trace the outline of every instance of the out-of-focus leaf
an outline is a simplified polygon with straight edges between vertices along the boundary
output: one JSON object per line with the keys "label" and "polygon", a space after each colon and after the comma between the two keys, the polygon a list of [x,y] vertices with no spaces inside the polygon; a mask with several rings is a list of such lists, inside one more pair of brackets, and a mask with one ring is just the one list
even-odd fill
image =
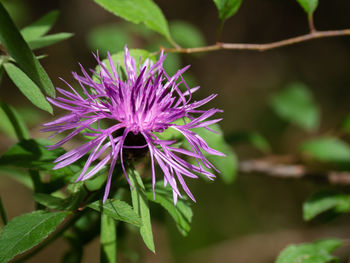
{"label": "out-of-focus leaf", "polygon": [[116,24],[117,25],[105,25],[99,26],[95,28],[90,31],[87,38],[87,42],[91,50],[98,50],[101,56],[106,57],[108,51],[112,54],[116,53],[124,49],[125,44],[130,42],[129,36],[128,36],[123,28]]}
{"label": "out-of-focus leaf", "polygon": [[164,68],[168,75],[172,76],[173,75],[179,70],[181,63],[180,55],[176,53],[168,53],[163,65]]}
{"label": "out-of-focus leaf", "polygon": [[62,32],[60,33],[48,35],[35,39],[29,41],[28,43],[30,48],[33,50],[41,48],[52,45],[56,43],[64,40],[69,38],[73,36],[73,34],[71,33]]}
{"label": "out-of-focus leaf", "polygon": [[342,163],[350,163],[350,149],[348,144],[341,140],[337,138],[333,137],[321,137],[304,142],[300,147],[300,151],[304,154],[311,157],[316,160],[325,162]]}
{"label": "out-of-focus leaf", "polygon": [[303,207],[303,216],[304,220],[308,221],[314,218],[318,215],[327,211],[331,210],[337,213],[344,213],[350,211],[350,195],[335,192],[331,192],[327,191],[328,192],[319,192],[313,195],[304,202]]}
{"label": "out-of-focus leaf", "polygon": [[56,21],[59,14],[60,13],[56,10],[55,10],[48,13],[33,23],[28,26],[24,27],[21,31],[21,33],[26,42],[39,38],[48,32],[53,26]]}
{"label": "out-of-focus leaf", "polygon": [[128,204],[126,202],[119,200],[114,200],[108,199],[103,205],[99,202],[101,201],[96,201],[88,205],[88,207],[100,212],[103,210],[105,214],[109,216],[115,220],[123,221],[132,224],[136,226],[141,226],[142,222],[139,216],[135,210]]}
{"label": "out-of-focus leaf", "polygon": [[2,102],[0,102],[0,116],[2,116],[1,121],[0,128],[4,131],[6,132],[12,137],[11,135],[15,134],[18,139],[19,140],[28,139],[30,136],[25,124],[19,115],[14,108],[7,104]]}
{"label": "out-of-focus leaf", "polygon": [[53,113],[53,109],[52,108],[39,88],[26,74],[13,64],[11,63],[6,63],[3,65],[8,75],[15,84],[20,90],[33,104],[39,108],[44,110],[52,114]]}
{"label": "out-of-focus leaf", "polygon": [[246,143],[250,144],[255,147],[261,151],[265,153],[270,151],[271,149],[269,142],[263,137],[260,133],[252,131],[239,131],[237,132],[233,132],[226,136],[225,137],[228,143],[233,144],[239,144]]}
{"label": "out-of-focus leaf", "polygon": [[170,31],[174,39],[179,45],[187,48],[203,46],[205,45],[205,40],[202,34],[198,29],[198,28],[191,24],[187,22],[183,21],[172,21],[170,24]]}
{"label": "out-of-focus leaf", "polygon": [[242,3],[242,0],[213,0],[218,10],[220,20],[226,20],[234,15],[238,10]]}
{"label": "out-of-focus leaf", "polygon": [[311,15],[312,14],[313,14],[316,9],[318,5],[318,0],[297,0],[297,1],[307,14]]}
{"label": "out-of-focus leaf", "polygon": [[348,114],[341,125],[342,132],[343,131],[347,133],[350,133],[350,113],[349,116]]}
{"label": "out-of-focus leaf", "polygon": [[187,200],[179,199],[176,205],[174,204],[172,191],[171,187],[164,187],[164,182],[158,181],[155,187],[155,199],[153,199],[153,193],[151,184],[146,185],[146,192],[147,196],[150,201],[155,202],[159,204],[168,211],[168,212],[173,218],[176,223],[178,229],[182,235],[187,236],[191,228],[190,224],[191,224],[193,213],[189,203]]}
{"label": "out-of-focus leaf", "polygon": [[22,184],[30,189],[33,189],[33,182],[29,176],[27,171],[25,171],[17,169],[10,167],[4,167],[0,166],[0,174],[3,175],[9,176],[12,180],[13,179]]}
{"label": "out-of-focus leaf", "polygon": [[335,239],[325,239],[327,240],[322,240],[315,242],[296,245],[291,245],[282,251],[278,257],[275,263],[321,263],[336,262],[337,258],[331,254],[335,249],[342,245],[342,241]]}
{"label": "out-of-focus leaf", "polygon": [[13,22],[1,3],[0,1],[0,41],[6,48],[10,56],[14,58],[20,67],[27,75],[31,79],[44,91],[50,96],[53,97],[55,96],[55,90],[53,85],[49,77],[43,68],[40,64],[38,60],[34,55]]}
{"label": "out-of-focus leaf", "polygon": [[207,130],[203,128],[199,128],[191,129],[195,132],[200,136],[207,142],[209,146],[225,154],[225,157],[221,156],[216,156],[205,153],[204,154],[208,159],[209,161],[213,163],[216,168],[220,170],[220,174],[225,183],[231,183],[235,179],[237,172],[238,163],[236,155],[232,150],[230,145],[228,145],[224,138],[222,131],[219,125],[215,124],[210,126],[210,128],[219,133],[214,133]]}
{"label": "out-of-focus leaf", "polygon": [[68,214],[67,212],[57,212],[53,213],[42,211],[35,211],[35,212],[24,214],[13,219],[5,226],[0,234],[0,263],[6,263],[15,256],[26,251],[39,243],[47,237],[51,232],[55,230]]}
{"label": "out-of-focus leaf", "polygon": [[94,1],[100,5],[108,11],[116,15],[121,17],[126,20],[137,24],[139,23],[143,23],[149,28],[161,34],[168,40],[171,42],[173,42],[170,34],[167,21],[159,7],[151,0],[96,0]]}
{"label": "out-of-focus leaf", "polygon": [[0,215],[3,225],[6,225],[8,221],[8,219],[5,207],[4,206],[0,195]]}
{"label": "out-of-focus leaf", "polygon": [[292,83],[282,90],[273,95],[270,100],[270,104],[273,109],[281,118],[291,122],[295,124],[308,131],[316,130],[319,126],[320,118],[320,114],[318,106],[316,105],[310,92],[304,84],[296,82],[297,83]]}
{"label": "out-of-focus leaf", "polygon": [[[140,61],[141,65],[148,59],[155,61],[155,57],[148,52],[148,51],[140,49],[131,49],[129,50],[130,56],[134,58],[136,63],[137,70],[138,74],[140,69],[139,67],[139,63]],[[125,75],[125,64],[124,55],[125,55],[124,51],[118,53],[111,56],[114,65],[116,68],[119,64],[118,71],[119,76],[121,76]],[[104,64],[107,70],[112,74],[113,74],[109,63],[109,59],[107,58],[102,61]],[[99,67],[97,67],[95,72],[99,72]],[[96,81],[96,76],[94,76],[94,77]]]}
{"label": "out-of-focus leaf", "polygon": [[142,225],[140,228],[140,233],[147,247],[153,252],[155,252],[155,248],[154,243],[151,223],[150,212],[147,198],[144,185],[142,179],[136,171],[130,169],[128,174],[130,175],[129,178],[131,185],[131,195],[133,207],[136,212],[140,217],[142,221]]}
{"label": "out-of-focus leaf", "polygon": [[117,262],[117,245],[116,226],[116,222],[109,216],[103,212],[102,211],[101,220],[101,228],[100,241],[101,245],[100,258],[100,262],[102,263],[106,263]]}

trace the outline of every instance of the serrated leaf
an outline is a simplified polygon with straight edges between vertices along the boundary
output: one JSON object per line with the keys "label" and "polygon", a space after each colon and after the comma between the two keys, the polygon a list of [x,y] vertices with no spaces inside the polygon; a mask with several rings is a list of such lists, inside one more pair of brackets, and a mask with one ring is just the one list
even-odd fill
{"label": "serrated leaf", "polygon": [[100,244],[101,242],[100,261],[102,263],[108,263],[117,262],[117,245],[116,226],[116,222],[112,219],[114,218],[109,217],[106,213],[102,212],[101,219]]}
{"label": "serrated leaf", "polygon": [[21,117],[14,108],[7,104],[2,102],[0,102],[0,116],[2,116],[1,121],[2,124],[0,126],[4,131],[9,132],[9,136],[10,135],[14,133],[18,139],[19,140],[28,139],[30,136],[29,132],[25,124],[21,118]]}
{"label": "serrated leaf", "polygon": [[220,20],[226,20],[234,15],[238,10],[242,3],[242,0],[213,0],[218,10]]}
{"label": "serrated leaf", "polygon": [[303,216],[304,220],[308,221],[314,218],[318,215],[327,211],[331,210],[338,213],[344,213],[350,211],[350,195],[335,192],[331,192],[327,191],[328,192],[319,192],[313,195],[304,202],[303,207]]}
{"label": "serrated leaf", "polygon": [[269,143],[260,133],[252,131],[237,131],[231,133],[227,136],[225,137],[228,143],[233,144],[241,144],[246,143],[250,144],[259,150],[265,153],[270,151],[271,147]]}
{"label": "serrated leaf", "polygon": [[346,163],[350,162],[350,148],[348,144],[341,140],[337,138],[333,137],[322,137],[314,139],[305,142],[300,146],[300,151],[304,154],[311,157],[316,160],[325,162],[342,163]]}
{"label": "serrated leaf", "polygon": [[59,14],[60,13],[56,10],[55,10],[48,13],[33,23],[28,26],[24,27],[21,31],[21,33],[26,42],[39,38],[48,32],[53,26],[56,21]]}
{"label": "serrated leaf", "polygon": [[33,104],[39,108],[44,110],[52,114],[53,110],[51,106],[48,102],[43,94],[39,88],[26,74],[13,64],[11,63],[4,63],[4,67],[6,72],[10,78],[20,90]]}
{"label": "serrated leaf", "polygon": [[320,118],[320,114],[318,106],[316,105],[314,101],[311,93],[304,84],[296,82],[290,84],[284,89],[278,92],[272,96],[270,100],[270,104],[272,108],[279,117],[295,124],[308,131],[312,131],[316,130],[319,126]]}
{"label": "serrated leaf", "polygon": [[297,1],[307,14],[311,15],[316,9],[318,5],[318,0],[297,0]]}
{"label": "serrated leaf", "polygon": [[142,222],[138,214],[137,213],[130,205],[123,201],[119,200],[113,200],[109,199],[102,205],[100,201],[96,201],[88,205],[88,207],[100,212],[103,210],[105,214],[109,216],[115,220],[123,221],[132,224],[136,226],[141,226]]}
{"label": "serrated leaf", "polygon": [[170,31],[174,39],[180,46],[188,48],[203,46],[205,45],[205,40],[202,34],[197,27],[187,22],[183,21],[172,21],[170,24]]}
{"label": "serrated leaf", "polygon": [[275,263],[322,263],[333,262],[338,259],[331,254],[335,249],[342,245],[342,241],[335,239],[326,239],[328,240],[323,240],[315,242],[296,245],[291,245],[282,251],[278,257]]}
{"label": "serrated leaf", "polygon": [[5,226],[0,234],[0,263],[5,263],[12,259],[15,256],[26,251],[39,243],[47,237],[51,232],[55,230],[68,214],[68,212],[57,212],[53,213],[42,211],[35,211],[35,212],[24,214],[13,219]]}
{"label": "serrated leaf", "polygon": [[29,47],[33,50],[38,49],[55,44],[56,43],[64,40],[69,38],[73,36],[73,34],[71,33],[62,32],[60,33],[48,35],[38,38],[28,41]]}
{"label": "serrated leaf", "polygon": [[156,203],[160,204],[163,208],[167,210],[174,220],[180,233],[186,237],[191,228],[190,224],[191,224],[193,213],[190,204],[187,200],[179,199],[176,205],[174,205],[173,196],[171,187],[164,187],[164,181],[157,181],[155,188],[155,199],[153,199],[153,193],[151,185],[146,185],[146,193],[149,200]]}
{"label": "serrated leaf", "polygon": [[131,195],[133,207],[136,212],[140,217],[142,221],[142,225],[140,228],[140,233],[147,247],[153,252],[155,252],[155,248],[154,243],[151,223],[150,212],[144,185],[142,179],[136,171],[130,169],[128,174],[131,185]]}
{"label": "serrated leaf", "polygon": [[15,60],[28,77],[50,96],[53,97],[55,96],[55,90],[53,85],[49,77],[41,65],[38,60],[34,55],[13,22],[5,9],[0,2],[0,41],[6,48],[10,56],[15,59]]}
{"label": "serrated leaf", "polygon": [[116,15],[121,17],[126,20],[132,22],[136,24],[140,23],[144,23],[147,27],[163,35],[167,39],[172,42],[169,30],[167,21],[159,7],[151,0],[95,0],[96,3],[100,5],[108,11]]}
{"label": "serrated leaf", "polygon": [[191,129],[195,132],[205,140],[208,144],[208,145],[225,154],[225,157],[221,156],[216,156],[208,154],[204,152],[204,154],[211,163],[213,163],[216,168],[219,169],[221,177],[225,183],[231,183],[235,178],[237,173],[238,161],[236,155],[232,150],[230,145],[225,141],[222,131],[219,125],[215,124],[208,127],[219,133],[211,132],[203,128],[199,128]]}

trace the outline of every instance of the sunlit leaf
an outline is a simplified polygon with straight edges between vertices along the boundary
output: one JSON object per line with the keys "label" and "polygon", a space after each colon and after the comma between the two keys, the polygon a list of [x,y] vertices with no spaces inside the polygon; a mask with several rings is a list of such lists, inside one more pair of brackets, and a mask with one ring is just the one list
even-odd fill
{"label": "sunlit leaf", "polygon": [[350,163],[350,148],[348,144],[341,140],[337,138],[333,137],[321,137],[307,141],[301,145],[300,149],[302,153],[316,160],[325,162],[344,163]]}
{"label": "sunlit leaf", "polygon": [[271,97],[270,104],[273,109],[281,118],[291,122],[295,124],[308,131],[312,131],[317,129],[319,125],[320,119],[320,114],[318,106],[316,105],[314,101],[311,93],[304,84],[296,82],[289,85],[284,89],[278,92]]}
{"label": "sunlit leaf", "polygon": [[47,237],[51,232],[55,230],[68,214],[67,212],[56,212],[52,213],[43,211],[35,211],[35,212],[24,214],[13,219],[5,226],[0,234],[0,263],[6,263],[15,256],[26,251],[39,243]]}
{"label": "sunlit leaf", "polygon": [[39,38],[45,34],[52,28],[58,17],[59,13],[57,10],[55,10],[48,13],[33,23],[25,27],[21,30],[21,33],[26,42]]}
{"label": "sunlit leaf", "polygon": [[335,192],[331,192],[327,191],[328,192],[319,192],[313,195],[304,202],[303,207],[303,216],[304,220],[308,221],[314,218],[318,215],[327,211],[331,210],[338,213],[344,213],[350,211],[350,195]]}
{"label": "sunlit leaf", "polygon": [[218,10],[220,20],[226,20],[235,14],[238,10],[242,3],[242,0],[213,0]]}
{"label": "sunlit leaf", "polygon": [[6,63],[2,66],[4,66],[6,72],[11,79],[20,90],[33,104],[39,108],[49,112],[53,114],[53,110],[52,108],[39,88],[26,74],[13,64],[11,63]]}
{"label": "sunlit leaf", "polygon": [[95,2],[102,6],[102,7],[116,15],[121,17],[124,19],[137,24],[139,23],[143,23],[149,28],[163,35],[167,39],[172,42],[169,30],[167,21],[159,7],[151,0],[95,0]]}
{"label": "sunlit leaf", "polygon": [[29,47],[33,50],[41,48],[52,45],[56,43],[64,40],[69,38],[73,36],[73,34],[72,33],[68,33],[62,32],[60,33],[48,35],[35,39],[28,41]]}
{"label": "sunlit leaf", "polygon": [[7,12],[0,1],[0,41],[6,48],[10,56],[13,57],[20,67],[32,81],[33,81],[44,91],[50,96],[53,97],[55,96],[55,90],[53,85],[49,77],[43,68],[40,64],[38,60],[34,55],[11,19]]}
{"label": "sunlit leaf", "polygon": [[342,245],[342,241],[335,239],[326,239],[328,240],[323,240],[315,242],[296,245],[291,245],[282,251],[278,257],[275,263],[323,263],[334,262],[338,259],[331,254],[334,250]]}

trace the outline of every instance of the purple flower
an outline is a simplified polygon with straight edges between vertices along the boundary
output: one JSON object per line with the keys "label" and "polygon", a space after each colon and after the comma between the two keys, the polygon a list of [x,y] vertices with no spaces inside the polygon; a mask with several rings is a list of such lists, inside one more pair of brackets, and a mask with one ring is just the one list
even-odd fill
{"label": "purple flower", "polygon": [[[208,169],[216,169],[202,153],[206,152],[213,155],[224,155],[208,146],[204,139],[194,132],[192,128],[201,128],[211,130],[208,126],[217,122],[222,119],[207,120],[214,114],[222,111],[218,109],[200,110],[198,108],[213,99],[216,95],[212,95],[202,100],[191,102],[191,95],[200,88],[189,88],[181,75],[190,67],[188,66],[180,70],[172,77],[168,76],[162,67],[166,56],[161,54],[159,60],[154,63],[148,59],[142,64],[137,65],[125,46],[125,80],[118,73],[118,67],[113,64],[110,54],[108,57],[111,70],[109,71],[96,54],[95,57],[99,65],[99,73],[92,71],[100,78],[96,82],[81,66],[82,76],[73,73],[74,78],[78,81],[83,91],[83,95],[79,94],[73,87],[66,83],[72,92],[57,88],[58,92],[65,96],[54,99],[48,98],[50,102],[60,108],[70,111],[70,113],[54,121],[44,124],[44,132],[55,132],[53,136],[72,129],[66,137],[54,145],[47,148],[52,149],[58,148],[80,133],[92,138],[89,142],[69,151],[56,159],[54,170],[70,165],[87,154],[88,158],[77,181],[85,180],[92,177],[106,165],[110,165],[103,201],[107,199],[110,189],[113,171],[119,161],[127,181],[129,181],[124,163],[129,155],[136,155],[142,152],[149,152],[152,169],[152,177],[153,193],[156,179],[155,168],[156,161],[164,173],[164,184],[172,186],[174,203],[181,194],[178,186],[178,182],[190,198],[195,201],[185,182],[184,177],[197,178],[199,173],[212,180],[216,177]],[[176,140],[162,140],[158,134],[168,129],[172,129],[178,132],[186,139],[191,150],[175,147]],[[196,165],[192,164],[183,159],[186,155],[196,159]],[[100,128],[100,122],[108,120],[112,124],[107,128]],[[179,89],[180,84],[187,88],[184,92]]]}

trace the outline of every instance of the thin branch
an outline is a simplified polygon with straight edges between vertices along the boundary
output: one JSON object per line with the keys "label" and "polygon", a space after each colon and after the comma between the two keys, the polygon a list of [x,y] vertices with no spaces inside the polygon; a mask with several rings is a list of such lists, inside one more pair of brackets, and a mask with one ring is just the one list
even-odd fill
{"label": "thin branch", "polygon": [[279,41],[269,43],[261,44],[237,43],[221,43],[219,42],[213,45],[191,48],[166,48],[160,47],[164,52],[173,53],[194,53],[207,52],[219,50],[242,50],[265,51],[291,45],[315,39],[336,37],[339,36],[345,36],[350,35],[350,29],[345,29],[343,30],[319,31],[313,31],[307,34],[287,39]]}
{"label": "thin branch", "polygon": [[255,173],[262,174],[268,176],[287,179],[289,178],[294,179],[308,179],[327,182],[327,183],[335,185],[350,185],[350,172],[332,171],[318,171],[310,169],[302,164],[278,163],[272,161],[268,159],[256,159],[254,160],[248,160],[240,162],[239,168],[239,172],[244,173]]}

